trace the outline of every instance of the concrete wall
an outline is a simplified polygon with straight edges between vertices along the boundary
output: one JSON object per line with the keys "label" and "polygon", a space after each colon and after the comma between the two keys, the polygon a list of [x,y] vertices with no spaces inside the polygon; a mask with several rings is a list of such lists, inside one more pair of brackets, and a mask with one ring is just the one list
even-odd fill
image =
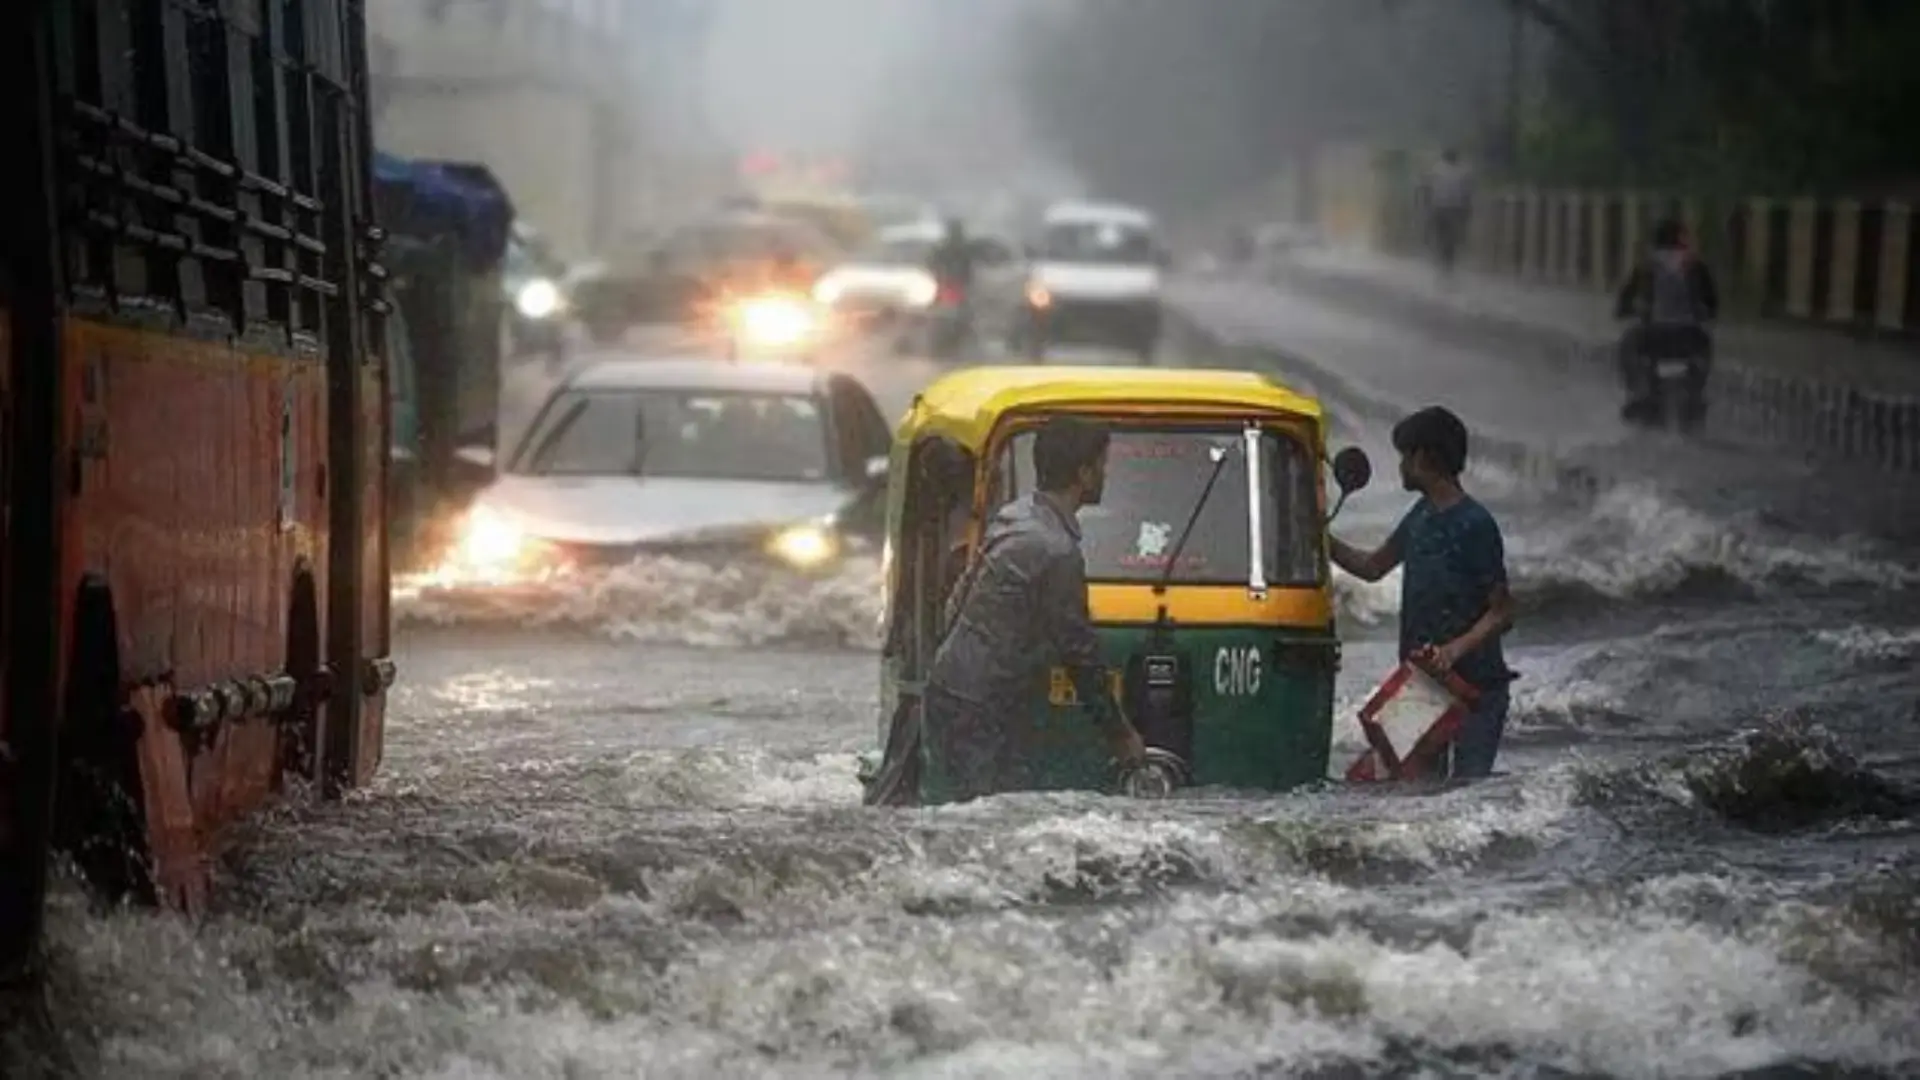
{"label": "concrete wall", "polygon": [[[1657,191],[1579,190],[1493,187],[1478,193],[1465,259],[1478,270],[1545,284],[1604,290],[1615,287],[1632,258],[1645,248],[1654,221],[1672,214],[1687,223],[1696,246],[1718,267],[1734,312],[1794,323],[1905,335],[1920,333],[1920,213],[1906,203],[1885,200],[1746,197],[1715,200]],[[1295,207],[1272,206],[1271,217],[1316,222],[1335,245],[1409,255],[1424,255],[1426,239],[1413,186],[1418,163],[1386,154],[1378,148],[1356,144],[1324,147],[1283,174],[1311,180],[1304,197]]]}
{"label": "concrete wall", "polygon": [[592,253],[601,237],[622,227],[636,215],[622,179],[634,174],[634,148],[643,137],[631,45],[630,6],[625,0],[376,0],[368,5],[376,144],[399,155],[483,162],[505,184],[522,218],[547,235],[561,253],[577,258]]}
{"label": "concrete wall", "polygon": [[418,91],[394,95],[383,112],[376,138],[382,149],[408,156],[485,162],[512,196],[518,215],[540,229],[559,251],[569,255],[583,255],[592,245],[601,198],[594,133],[594,106],[564,91],[532,86],[481,85],[455,92]]}

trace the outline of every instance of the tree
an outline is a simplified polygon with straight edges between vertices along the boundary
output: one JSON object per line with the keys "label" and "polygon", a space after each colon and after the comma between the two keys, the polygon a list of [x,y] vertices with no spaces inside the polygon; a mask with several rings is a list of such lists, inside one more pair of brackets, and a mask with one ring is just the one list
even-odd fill
{"label": "tree", "polygon": [[1472,134],[1489,110],[1499,71],[1499,11],[1480,0],[1440,0],[1397,13],[1384,4],[1329,3],[1322,0],[1253,0],[1184,4],[1167,0],[1081,0],[1062,11],[1049,10],[1029,21],[1020,38],[1020,83],[1037,128],[1064,148],[1091,181],[1110,194],[1168,207],[1203,204],[1260,182],[1305,146],[1327,139],[1373,135]]}
{"label": "tree", "polygon": [[1544,77],[1529,93],[1515,169],[1540,182],[1757,190],[1881,189],[1920,182],[1920,152],[1908,132],[1920,98],[1920,4],[1911,0],[1377,0],[1371,4],[1340,0],[1072,0],[1034,18],[1021,35],[1019,85],[1038,129],[1062,147],[1091,180],[1112,194],[1170,206],[1204,203],[1260,182],[1301,148],[1331,139],[1362,138],[1391,145],[1459,142],[1486,148],[1507,127],[1508,33],[1517,17],[1546,54]]}

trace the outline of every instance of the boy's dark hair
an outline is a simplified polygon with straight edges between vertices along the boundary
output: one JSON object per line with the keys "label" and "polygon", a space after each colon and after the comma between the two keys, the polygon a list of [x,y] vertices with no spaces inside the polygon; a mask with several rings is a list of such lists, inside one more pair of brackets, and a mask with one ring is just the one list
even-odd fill
{"label": "boy's dark hair", "polygon": [[1658,248],[1676,248],[1682,245],[1685,235],[1684,226],[1678,219],[1666,218],[1659,221],[1655,226],[1652,233],[1653,245]]}
{"label": "boy's dark hair", "polygon": [[1098,463],[1107,451],[1110,435],[1104,426],[1078,417],[1054,416],[1043,423],[1034,439],[1033,458],[1037,487],[1044,491],[1058,491],[1073,484],[1082,468]]}
{"label": "boy's dark hair", "polygon": [[1463,422],[1447,408],[1432,405],[1402,419],[1391,432],[1394,449],[1404,454],[1426,452],[1431,463],[1455,477],[1464,472],[1468,448],[1468,432]]}

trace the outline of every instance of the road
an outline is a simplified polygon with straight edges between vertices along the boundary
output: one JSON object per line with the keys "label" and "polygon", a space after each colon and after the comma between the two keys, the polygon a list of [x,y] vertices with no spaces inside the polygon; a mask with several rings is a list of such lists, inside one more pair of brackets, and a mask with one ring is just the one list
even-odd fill
{"label": "road", "polygon": [[[1566,453],[1617,466],[1599,486],[1571,492],[1545,474],[1483,465],[1469,483],[1503,521],[1523,617],[1510,654],[1522,673],[1500,777],[1466,790],[1397,798],[1337,787],[1267,799],[1212,792],[1164,804],[1075,795],[997,797],[972,806],[897,812],[861,808],[854,759],[875,737],[877,568],[858,564],[828,582],[766,581],[646,565],[476,627],[410,599],[383,773],[374,787],[337,806],[296,806],[248,829],[223,866],[219,908],[199,927],[154,914],[96,914],[66,893],[53,920],[56,961],[49,1006],[83,1075],[175,1077],[1457,1076],[1897,1076],[1920,1067],[1920,829],[1903,788],[1920,781],[1915,715],[1920,628],[1914,561],[1836,513],[1813,529],[1743,509],[1734,493],[1753,463],[1693,460],[1669,483],[1656,456],[1597,437]],[[1363,315],[1271,307],[1200,285],[1183,302],[1216,332],[1258,317],[1267,342],[1385,383],[1409,340]],[[1390,665],[1395,588],[1342,582],[1344,715]],[[1380,478],[1335,524],[1343,536],[1379,537],[1405,506],[1379,420],[1335,401],[1339,437],[1368,447]],[[1554,380],[1480,368],[1486,391],[1564,431],[1580,427]],[[934,366],[869,354],[844,358],[897,413]],[[1184,344],[1172,358],[1264,363],[1260,351]],[[16,1073],[48,1051],[15,1047]],[[1336,760],[1360,748],[1343,725]]]}

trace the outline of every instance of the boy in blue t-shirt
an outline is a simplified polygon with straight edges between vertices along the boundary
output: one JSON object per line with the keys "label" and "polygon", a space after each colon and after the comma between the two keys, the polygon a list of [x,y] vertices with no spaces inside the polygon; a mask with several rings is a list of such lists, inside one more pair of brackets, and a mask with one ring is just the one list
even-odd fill
{"label": "boy in blue t-shirt", "polygon": [[1380,549],[1366,553],[1338,540],[1331,540],[1331,557],[1343,569],[1364,581],[1376,582],[1404,563],[1400,625],[1400,656],[1442,671],[1451,670],[1480,692],[1454,746],[1451,773],[1454,778],[1481,778],[1491,774],[1509,709],[1509,684],[1515,676],[1505,663],[1501,638],[1513,624],[1513,604],[1508,585],[1501,531],[1488,509],[1463,491],[1460,481],[1467,455],[1468,432],[1459,417],[1437,405],[1405,417],[1391,433],[1405,488],[1421,495]]}

